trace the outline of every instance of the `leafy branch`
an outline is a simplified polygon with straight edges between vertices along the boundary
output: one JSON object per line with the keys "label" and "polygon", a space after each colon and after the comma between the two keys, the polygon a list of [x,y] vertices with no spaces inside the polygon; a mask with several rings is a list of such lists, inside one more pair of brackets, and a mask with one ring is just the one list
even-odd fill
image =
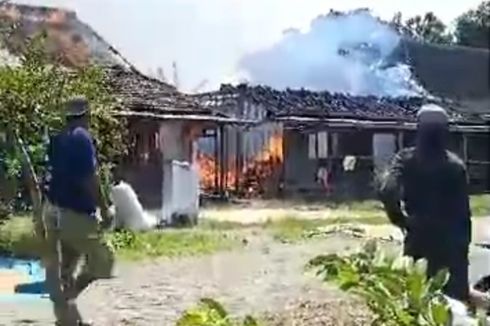
{"label": "leafy branch", "polygon": [[402,256],[396,257],[386,255],[378,249],[375,241],[369,241],[362,250],[347,256],[340,256],[336,254],[318,256],[309,262],[308,267],[317,270],[318,275],[322,276],[324,281],[336,283],[341,289],[358,295],[365,299],[368,306],[377,317],[372,325],[399,326],[409,326],[413,325],[430,326],[445,326],[450,320],[450,312],[448,304],[442,290],[447,281],[449,276],[447,271],[441,271],[433,279],[426,279],[427,263],[424,259],[415,261],[411,258]]}
{"label": "leafy branch", "polygon": [[[125,141],[126,129],[125,121],[115,118],[111,113],[115,102],[109,89],[106,85],[106,76],[103,70],[95,66],[90,66],[79,69],[66,69],[55,61],[50,60],[45,51],[45,38],[44,34],[39,34],[27,43],[19,59],[20,65],[0,65],[0,130],[5,132],[7,141],[0,152],[1,168],[7,178],[21,180],[23,175],[22,163],[25,162],[25,156],[29,156],[32,169],[28,172],[32,175],[43,175],[46,150],[46,133],[58,132],[62,127],[64,118],[63,105],[66,100],[75,95],[83,95],[90,101],[91,109],[91,127],[98,150],[100,161],[104,164],[110,163],[125,154],[127,146]],[[19,150],[16,140],[20,136],[23,141],[23,150]]]}
{"label": "leafy branch", "polygon": [[234,318],[232,318],[223,306],[218,302],[209,298],[202,298],[198,306],[186,311],[176,324],[178,326],[258,326],[260,325],[257,320],[250,316],[246,316],[242,322],[238,321]]}

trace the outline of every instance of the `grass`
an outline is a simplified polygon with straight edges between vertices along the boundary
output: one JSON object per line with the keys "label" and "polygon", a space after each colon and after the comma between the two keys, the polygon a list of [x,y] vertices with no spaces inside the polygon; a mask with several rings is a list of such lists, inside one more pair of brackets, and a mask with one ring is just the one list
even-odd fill
{"label": "grass", "polygon": [[472,213],[474,217],[481,217],[490,216],[490,194],[483,194],[481,195],[477,195],[471,196],[471,205]]}
{"label": "grass", "polygon": [[0,224],[0,253],[3,254],[10,255],[21,258],[37,258],[43,253],[44,248],[40,239],[34,235],[32,220],[26,216],[22,216],[6,220],[4,223]]}
{"label": "grass", "polygon": [[[309,216],[308,212],[293,210],[280,216],[264,220],[264,223],[257,223],[247,224],[231,221],[223,221],[203,220],[199,227],[191,229],[160,230],[137,234],[128,232],[108,233],[107,238],[120,258],[132,260],[159,257],[171,257],[208,254],[218,251],[231,249],[239,245],[235,232],[247,228],[251,228],[266,232],[276,240],[283,242],[294,242],[302,240],[307,233],[321,227],[341,223],[383,224],[388,222],[380,203],[376,201],[364,201],[344,204],[327,204],[329,211],[327,218],[316,218],[324,215],[315,213],[312,218],[303,218]],[[8,253],[18,257],[39,257],[44,249],[41,241],[34,236],[31,219],[27,217],[15,217],[0,225],[0,253]],[[490,216],[490,194],[471,196],[471,206],[474,217]],[[253,214],[252,210],[247,214]]]}
{"label": "grass", "polygon": [[165,230],[153,231],[142,233],[133,233],[125,231],[121,232],[107,234],[108,241],[113,247],[120,258],[127,260],[136,260],[149,258],[166,257],[176,257],[209,254],[219,251],[232,249],[239,243],[233,235],[223,232],[219,232],[210,230],[194,229],[183,229],[181,230]]}
{"label": "grass", "polygon": [[265,224],[264,228],[272,235],[274,239],[283,242],[296,242],[305,239],[305,235],[321,227],[337,224],[346,223],[358,223],[374,225],[384,224],[386,222],[384,219],[377,217],[353,218],[318,219],[314,220],[308,220],[298,219],[293,216],[275,221],[271,221]]}
{"label": "grass", "polygon": [[[233,249],[240,242],[229,232],[207,229],[196,228],[195,229],[157,230],[145,233],[115,232],[106,234],[106,239],[114,250],[119,258],[126,260],[135,260],[159,257],[171,257],[209,254],[217,251]],[[45,249],[41,240],[34,235],[31,219],[27,217],[15,217],[0,225],[0,253],[6,254],[21,258],[39,258]]]}

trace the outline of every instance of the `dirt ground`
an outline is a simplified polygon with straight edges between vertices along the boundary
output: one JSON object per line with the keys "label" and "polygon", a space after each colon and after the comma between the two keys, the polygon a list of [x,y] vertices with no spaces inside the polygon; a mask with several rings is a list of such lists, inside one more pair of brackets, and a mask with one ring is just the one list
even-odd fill
{"label": "dirt ground", "polygon": [[[304,273],[304,264],[317,254],[340,251],[358,246],[363,240],[336,234],[298,244],[281,244],[261,235],[246,233],[247,244],[239,250],[206,256],[170,260],[166,259],[138,264],[119,264],[116,279],[96,283],[80,299],[80,306],[84,315],[100,326],[121,325],[172,325],[184,310],[194,305],[201,297],[212,297],[218,299],[232,312],[238,314],[259,314],[268,312],[279,315],[272,319],[274,326],[312,325],[369,325],[369,316],[362,305],[334,288],[324,285],[317,279]],[[0,325],[53,325],[49,300],[38,300],[29,302],[0,302]],[[490,272],[490,251],[477,248],[473,250],[471,270],[474,275]],[[474,224],[475,242],[485,242],[490,238],[490,219],[477,219]],[[382,225],[377,236],[384,236],[392,228]]]}
{"label": "dirt ground", "polygon": [[[80,299],[80,306],[83,313],[98,325],[172,325],[183,311],[193,305],[202,297],[213,297],[223,302],[233,313],[242,314],[266,312],[287,312],[280,318],[275,318],[277,325],[294,325],[287,321],[289,314],[304,319],[314,317],[301,317],[301,311],[306,311],[313,306],[307,302],[332,307],[304,325],[339,325],[339,321],[357,319],[359,326],[367,318],[365,310],[353,309],[349,310],[341,309],[349,299],[336,289],[327,287],[313,277],[305,274],[303,269],[306,262],[319,253],[340,251],[358,244],[359,240],[337,236],[319,241],[312,241],[297,245],[279,244],[261,237],[250,236],[248,245],[239,251],[222,253],[203,257],[123,265],[118,266],[118,277],[109,281],[101,281],[89,289]],[[0,325],[52,325],[53,321],[48,300],[43,301],[2,304],[0,315]],[[300,312],[293,312],[297,306]]]}
{"label": "dirt ground", "polygon": [[335,219],[348,217],[351,219],[376,216],[382,218],[384,215],[381,210],[377,211],[373,208],[381,208],[380,204],[375,202],[368,202],[354,206],[342,205],[334,208],[327,206],[328,203],[316,202],[288,201],[270,200],[250,200],[239,204],[235,203],[231,205],[210,205],[202,209],[201,218],[211,219],[224,222],[234,222],[244,224],[254,224],[277,220],[282,218],[313,219]]}

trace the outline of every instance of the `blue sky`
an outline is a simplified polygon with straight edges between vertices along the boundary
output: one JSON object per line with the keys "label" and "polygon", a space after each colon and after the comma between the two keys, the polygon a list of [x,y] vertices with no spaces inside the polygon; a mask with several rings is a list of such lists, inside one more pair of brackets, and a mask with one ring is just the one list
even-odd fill
{"label": "blue sky", "polygon": [[177,61],[181,89],[190,91],[204,79],[209,79],[208,88],[213,88],[234,74],[238,60],[245,54],[271,45],[279,40],[284,30],[291,28],[306,29],[313,18],[332,9],[345,10],[363,7],[370,7],[376,15],[390,19],[396,11],[401,11],[405,17],[433,10],[445,23],[450,23],[462,12],[477,5],[481,0],[318,0],[17,0],[16,2],[38,5],[58,6],[76,10],[79,17],[94,28],[125,55],[131,61],[144,72],[159,66],[163,67],[168,77],[172,75],[172,62]]}

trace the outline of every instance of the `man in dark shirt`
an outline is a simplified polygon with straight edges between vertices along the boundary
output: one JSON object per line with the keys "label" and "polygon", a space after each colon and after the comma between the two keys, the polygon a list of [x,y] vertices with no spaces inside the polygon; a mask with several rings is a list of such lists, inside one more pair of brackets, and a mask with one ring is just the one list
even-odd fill
{"label": "man in dark shirt", "polygon": [[[48,242],[51,248],[49,256],[46,260],[46,277],[57,320],[60,325],[83,325],[81,318],[75,303],[75,299],[88,285],[97,279],[111,277],[114,258],[110,249],[102,240],[99,228],[99,220],[96,214],[96,207],[100,208],[102,219],[107,220],[107,208],[101,195],[100,184],[96,170],[96,154],[93,140],[88,130],[88,102],[83,98],[76,97],[67,102],[66,118],[67,124],[65,129],[57,135],[51,138],[48,150],[49,182],[46,190],[47,200],[45,207],[45,216]],[[82,256],[86,258],[82,271],[77,277],[73,275],[79,261]]]}
{"label": "man in dark shirt", "polygon": [[[471,241],[471,215],[467,185],[467,177],[465,165],[457,156],[446,149],[446,144],[449,133],[447,114],[443,109],[433,105],[422,107],[418,114],[417,142],[415,147],[402,150],[395,157],[387,173],[382,179],[380,194],[390,221],[406,232],[404,247],[404,253],[417,259],[426,258],[428,262],[428,275],[432,276],[440,270],[446,268],[450,271],[450,278],[445,290],[448,296],[464,301],[469,300],[468,259],[469,246]],[[404,203],[403,211],[400,203]]]}

